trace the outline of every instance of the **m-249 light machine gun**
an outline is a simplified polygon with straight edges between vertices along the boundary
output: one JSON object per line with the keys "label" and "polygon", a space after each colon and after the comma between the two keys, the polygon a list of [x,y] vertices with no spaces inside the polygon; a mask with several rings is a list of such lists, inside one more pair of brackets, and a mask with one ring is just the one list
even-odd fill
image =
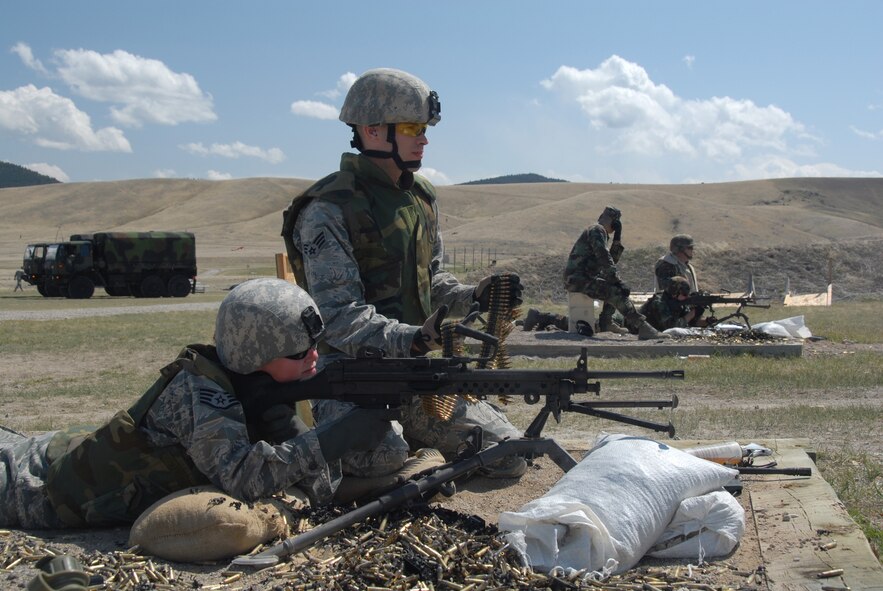
{"label": "m-249 light machine gun", "polygon": [[542,436],[542,431],[550,415],[560,422],[562,412],[575,412],[646,428],[674,436],[675,430],[671,422],[657,423],[607,410],[611,408],[676,408],[679,401],[675,394],[669,400],[575,401],[574,394],[600,393],[600,379],[642,378],[684,379],[684,370],[644,371],[593,371],[588,368],[586,347],[582,349],[575,368],[568,370],[540,369],[471,369],[468,364],[480,362],[482,358],[387,358],[375,350],[364,351],[360,357],[333,361],[314,377],[305,381],[274,386],[251,404],[266,406],[306,399],[329,399],[347,401],[366,408],[393,408],[410,402],[414,396],[427,397],[469,396],[480,399],[495,395],[506,396],[522,395],[527,404],[544,404],[521,438],[505,440],[482,449],[481,430],[477,428],[468,449],[455,459],[420,476],[340,517],[256,554],[236,558],[232,563],[242,566],[262,567],[274,564],[282,557],[305,550],[326,537],[370,517],[409,503],[431,497],[443,486],[466,474],[511,455],[519,455],[529,459],[547,455],[565,472],[576,466],[577,461],[553,439]]}
{"label": "m-249 light machine gun", "polygon": [[[713,294],[703,291],[691,293],[683,303],[689,306],[692,306],[702,310],[708,309],[711,316],[716,319],[709,326],[716,325],[733,318],[737,318],[743,321],[746,327],[750,328],[751,326],[748,316],[743,312],[743,308],[770,308],[770,303],[760,303],[753,293],[740,296],[734,296],[730,294]],[[713,306],[717,304],[737,304],[736,311],[719,318],[714,315]]]}

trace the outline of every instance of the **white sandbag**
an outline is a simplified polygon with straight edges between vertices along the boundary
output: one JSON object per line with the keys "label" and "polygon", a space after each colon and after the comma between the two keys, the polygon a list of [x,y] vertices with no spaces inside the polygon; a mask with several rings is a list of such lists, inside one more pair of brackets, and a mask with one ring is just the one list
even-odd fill
{"label": "white sandbag", "polygon": [[546,572],[556,566],[581,570],[598,571],[612,558],[618,563],[616,572],[625,571],[638,562],[664,531],[682,500],[719,489],[737,475],[737,471],[693,456],[663,443],[640,437],[605,434],[598,438],[593,449],[544,496],[528,503],[516,512],[504,512],[499,516],[498,529],[509,532],[505,538],[520,554],[524,563],[539,571]]}
{"label": "white sandbag", "polygon": [[708,558],[726,556],[734,549],[741,539],[745,528],[745,512],[739,501],[726,491],[716,491],[701,496],[688,498],[682,501],[674,517],[658,540],[648,552],[650,556],[661,558],[692,558],[702,560]]}
{"label": "white sandbag", "polygon": [[214,487],[206,486],[187,489],[173,493],[157,501],[140,515],[130,530],[129,546],[137,545],[145,552],[161,558],[181,562],[200,562],[226,559],[241,554],[246,554],[259,544],[287,534],[288,530],[286,519],[278,505],[268,501],[260,501],[250,505],[236,499]]}
{"label": "white sandbag", "polygon": [[795,338],[806,339],[811,337],[812,333],[805,324],[803,315],[783,319],[760,323],[753,325],[752,329],[769,335],[787,338]]}

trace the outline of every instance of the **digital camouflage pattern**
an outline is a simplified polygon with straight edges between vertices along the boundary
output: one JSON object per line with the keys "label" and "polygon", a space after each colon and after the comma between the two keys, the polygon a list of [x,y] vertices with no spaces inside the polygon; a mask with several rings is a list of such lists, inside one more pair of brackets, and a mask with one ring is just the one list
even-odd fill
{"label": "digital camouflage pattern", "polygon": [[432,185],[417,175],[411,189],[402,189],[393,184],[388,175],[365,156],[346,153],[341,158],[341,172],[327,177],[296,198],[286,215],[284,229],[292,228],[288,254],[296,276],[318,305],[326,324],[325,342],[345,355],[354,356],[363,345],[377,347],[393,357],[407,357],[415,334],[429,315],[442,304],[449,305],[452,315],[465,314],[472,301],[474,286],[460,284],[452,274],[440,270],[443,247],[438,228],[438,212]]}
{"label": "digital camouflage pattern", "polygon": [[272,278],[258,278],[241,283],[228,293],[220,305],[216,319],[215,338],[218,355],[224,366],[238,373],[249,374],[276,358],[285,357],[303,352],[316,344],[323,331],[322,320],[315,302],[302,288],[280,279]]}
{"label": "digital camouflage pattern", "polygon": [[628,328],[635,330],[643,320],[631,301],[621,288],[615,263],[607,246],[608,234],[602,224],[595,224],[584,231],[573,246],[564,271],[565,289],[570,292],[582,293],[605,303],[604,315],[605,321],[609,322],[612,312],[606,304],[610,305],[622,314]]}
{"label": "digital camouflage pattern", "polygon": [[[484,447],[507,438],[518,438],[522,433],[511,424],[503,412],[483,400],[473,405],[458,397],[452,416],[448,420],[443,421],[425,412],[419,399],[415,398],[408,404],[400,407],[400,420],[391,422],[390,428],[382,442],[372,450],[364,452],[350,452],[341,458],[342,470],[345,475],[360,477],[373,477],[389,474],[401,468],[408,457],[409,448],[433,448],[439,450],[449,460],[456,456],[474,427],[481,427]],[[350,403],[325,400],[315,401],[313,410],[317,423],[324,423],[342,415],[355,406]]]}
{"label": "digital camouflage pattern", "polygon": [[48,449],[53,438],[66,438],[67,434],[47,434],[34,438],[0,438],[0,474],[12,475],[0,484],[3,493],[0,525],[40,528],[125,523],[133,521],[141,511],[166,494],[196,484],[208,482],[245,501],[253,501],[297,484],[316,503],[329,503],[340,477],[338,464],[325,464],[315,432],[309,431],[277,444],[249,440],[247,419],[222,367],[190,349],[165,370],[165,374],[133,407],[116,415],[111,421],[50,464]]}
{"label": "digital camouflage pattern", "polygon": [[437,95],[420,79],[404,71],[388,68],[379,68],[364,72],[350,88],[345,98],[339,117],[341,121],[354,125],[372,125],[407,122],[434,125],[440,121],[440,104]]}
{"label": "digital camouflage pattern", "polygon": [[685,318],[689,311],[689,307],[678,301],[669,292],[665,291],[656,293],[640,307],[640,313],[645,316],[647,322],[657,330],[662,331],[672,328],[685,328],[689,325]]}
{"label": "digital camouflage pattern", "polygon": [[[390,357],[409,357],[413,338],[433,310],[446,303],[451,309],[451,315],[465,314],[473,300],[474,286],[460,284],[453,275],[440,270],[443,247],[437,224],[438,215],[433,186],[417,175],[410,190],[396,187],[385,172],[363,155],[343,154],[340,172],[323,179],[294,201],[285,218],[284,233],[290,231],[289,256],[296,274],[319,306],[327,323],[325,341],[343,355],[354,356],[363,345],[383,349]],[[470,406],[460,401],[451,420],[444,422],[425,414],[418,400],[404,409],[401,422],[392,422],[385,440],[373,451],[348,454],[342,461],[346,474],[363,477],[384,475],[399,470],[407,458],[409,447],[404,438],[453,454],[471,427],[482,426],[487,443],[521,435],[503,414],[483,401]],[[313,412],[319,425],[338,417],[352,407],[346,403],[324,400],[315,402]],[[324,355],[320,363],[334,359],[335,355]]]}

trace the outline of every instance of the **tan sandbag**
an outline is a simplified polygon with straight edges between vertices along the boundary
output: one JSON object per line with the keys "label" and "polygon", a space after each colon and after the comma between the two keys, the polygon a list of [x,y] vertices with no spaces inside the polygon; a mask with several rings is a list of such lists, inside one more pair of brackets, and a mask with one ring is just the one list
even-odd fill
{"label": "tan sandbag", "polygon": [[133,525],[130,532],[129,544],[138,546],[145,552],[164,559],[182,562],[199,562],[220,560],[247,553],[257,545],[288,534],[287,522],[280,508],[271,501],[260,501],[250,505],[235,498],[214,487],[204,486],[191,488],[173,493],[159,500],[142,513]]}

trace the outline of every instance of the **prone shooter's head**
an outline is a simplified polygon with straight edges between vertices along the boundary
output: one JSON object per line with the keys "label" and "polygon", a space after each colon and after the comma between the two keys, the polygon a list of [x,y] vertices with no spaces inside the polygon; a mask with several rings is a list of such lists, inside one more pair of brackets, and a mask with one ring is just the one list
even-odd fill
{"label": "prone shooter's head", "polygon": [[247,281],[236,286],[222,301],[216,318],[215,341],[219,359],[226,368],[241,374],[248,374],[256,371],[275,359],[286,357],[295,358],[313,349],[325,329],[317,306],[308,293],[301,288],[281,279],[269,278],[260,278]]}

